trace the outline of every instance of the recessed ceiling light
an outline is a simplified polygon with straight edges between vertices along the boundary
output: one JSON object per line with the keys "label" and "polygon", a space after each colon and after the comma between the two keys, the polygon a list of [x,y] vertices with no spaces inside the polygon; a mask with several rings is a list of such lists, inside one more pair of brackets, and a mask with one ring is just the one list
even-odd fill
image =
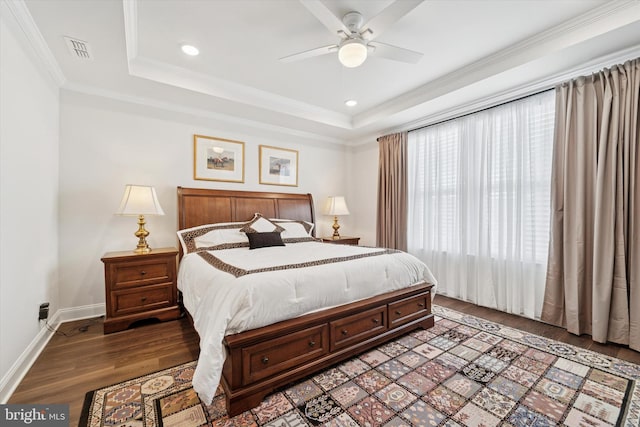
{"label": "recessed ceiling light", "polygon": [[353,99],[350,99],[345,101],[345,105],[349,107],[353,107],[357,105],[357,101]]}
{"label": "recessed ceiling light", "polygon": [[192,56],[197,56],[199,53],[199,49],[194,46],[185,44],[181,46],[182,51],[186,54]]}

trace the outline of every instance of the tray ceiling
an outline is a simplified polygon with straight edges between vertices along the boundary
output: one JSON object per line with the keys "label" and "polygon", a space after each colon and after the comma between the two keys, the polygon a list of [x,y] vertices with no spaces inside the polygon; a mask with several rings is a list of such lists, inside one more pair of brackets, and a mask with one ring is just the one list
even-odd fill
{"label": "tray ceiling", "polygon": [[[614,58],[640,56],[640,2],[629,0],[604,1],[596,0],[475,0],[424,1],[392,25],[376,40],[424,53],[418,64],[408,64],[370,56],[361,67],[350,69],[341,66],[335,53],[290,63],[280,62],[278,58],[338,41],[298,0],[123,0],[46,1],[25,0],[26,9],[60,70],[62,88],[203,115],[209,112],[242,119],[248,124],[267,125],[330,141],[347,143],[369,139],[391,130],[424,123],[492,97],[498,102],[503,94],[528,93],[548,87],[577,67],[589,73]],[[338,17],[356,9],[366,21],[394,2],[390,0],[323,0],[324,5]],[[91,61],[71,55],[65,36],[84,41],[90,49]],[[191,58],[179,49],[184,42],[199,47],[200,55]],[[343,101],[356,98],[358,106],[348,108]]]}

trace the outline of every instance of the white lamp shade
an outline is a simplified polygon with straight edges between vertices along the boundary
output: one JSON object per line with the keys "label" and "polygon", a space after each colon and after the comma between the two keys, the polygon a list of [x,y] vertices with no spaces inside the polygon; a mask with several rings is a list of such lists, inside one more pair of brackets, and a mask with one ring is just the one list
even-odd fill
{"label": "white lamp shade", "polygon": [[349,215],[349,211],[346,204],[345,200],[343,196],[330,196],[327,201],[326,214],[335,216],[344,215]]}
{"label": "white lamp shade", "polygon": [[124,194],[119,208],[116,213],[119,215],[165,215],[159,203],[154,187],[150,186],[134,185],[126,185]]}
{"label": "white lamp shade", "polygon": [[360,66],[367,58],[367,47],[362,41],[355,39],[344,41],[344,43],[340,46],[338,53],[339,60],[345,67],[352,68]]}

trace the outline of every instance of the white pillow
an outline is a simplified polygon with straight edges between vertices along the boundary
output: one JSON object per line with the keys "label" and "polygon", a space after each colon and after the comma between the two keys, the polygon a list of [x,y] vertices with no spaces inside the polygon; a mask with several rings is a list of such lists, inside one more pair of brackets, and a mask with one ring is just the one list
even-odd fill
{"label": "white pillow", "polygon": [[183,249],[184,254],[196,251],[200,248],[224,245],[248,244],[248,240],[247,235],[239,230],[246,225],[246,222],[233,222],[231,223],[224,223],[208,224],[194,227],[187,229],[179,230],[177,234]]}
{"label": "white pillow", "polygon": [[253,219],[247,223],[244,227],[242,227],[241,231],[246,233],[267,232],[282,232],[283,228],[271,221],[265,218],[260,214],[256,213]]}
{"label": "white pillow", "polygon": [[270,219],[275,223],[284,229],[281,234],[282,239],[291,239],[312,237],[312,231],[314,227],[314,224],[306,221],[302,221],[281,219]]}
{"label": "white pillow", "polygon": [[196,237],[194,240],[198,248],[202,247],[213,246],[224,244],[248,242],[248,240],[245,233],[241,232],[239,228],[221,228],[212,230],[201,236]]}

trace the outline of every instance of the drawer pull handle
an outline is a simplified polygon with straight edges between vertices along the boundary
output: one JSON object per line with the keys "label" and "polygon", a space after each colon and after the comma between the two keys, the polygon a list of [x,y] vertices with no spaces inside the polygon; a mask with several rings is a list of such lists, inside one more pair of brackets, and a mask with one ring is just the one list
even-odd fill
{"label": "drawer pull handle", "polygon": [[269,360],[269,358],[265,356],[264,356],[261,361],[262,361],[263,364],[268,364]]}
{"label": "drawer pull handle", "polygon": [[395,313],[396,315],[400,315],[403,313],[399,310],[396,310]]}
{"label": "drawer pull handle", "polygon": [[418,307],[424,308],[423,307],[426,305],[423,303],[418,303]]}
{"label": "drawer pull handle", "polygon": [[145,302],[147,299],[147,297],[141,297],[141,302]]}
{"label": "drawer pull handle", "polygon": [[377,318],[373,318],[372,321],[373,323],[377,324],[379,323],[379,319]]}
{"label": "drawer pull handle", "polygon": [[344,335],[346,336],[348,333],[349,332],[345,329],[344,328],[341,332],[343,336]]}
{"label": "drawer pull handle", "polygon": [[316,342],[314,341],[310,341],[309,344],[310,347],[314,347],[316,344]]}
{"label": "drawer pull handle", "polygon": [[145,275],[147,274],[146,271],[142,270],[141,272],[140,270],[140,275],[144,276]]}

